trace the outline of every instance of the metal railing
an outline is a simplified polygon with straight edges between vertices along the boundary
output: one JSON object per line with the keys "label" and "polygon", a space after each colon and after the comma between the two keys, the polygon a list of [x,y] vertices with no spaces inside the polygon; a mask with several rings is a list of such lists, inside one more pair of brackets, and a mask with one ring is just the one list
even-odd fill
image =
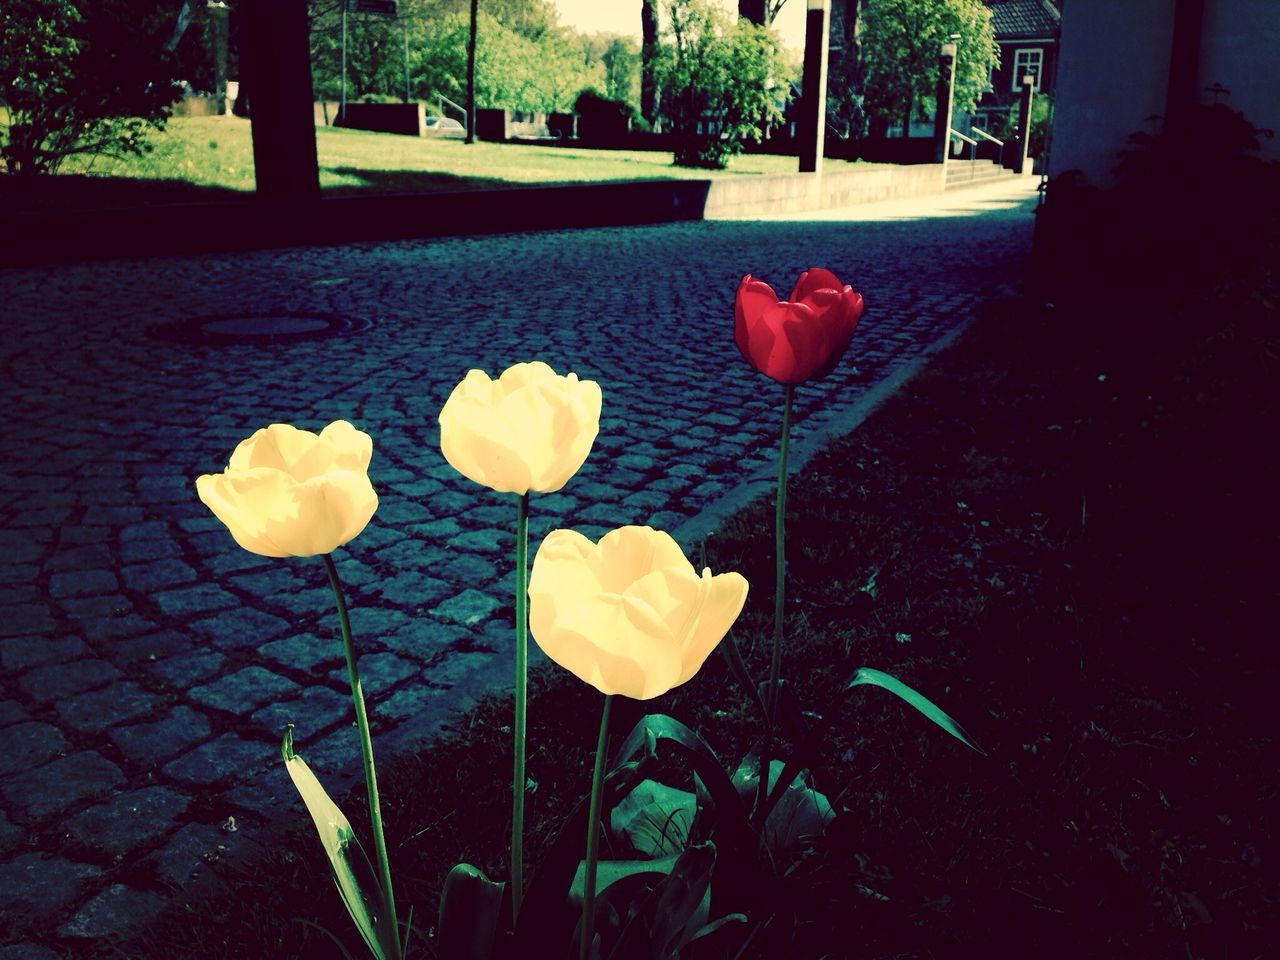
{"label": "metal railing", "polygon": [[999,147],[1003,148],[1005,142],[1002,140],[997,138],[981,128],[976,127],[972,127],[972,132],[985,139],[996,144]]}
{"label": "metal railing", "polygon": [[[968,144],[970,152],[971,170],[971,176],[976,175],[976,153],[977,141],[967,136],[954,128],[949,128],[950,135]],[[948,143],[948,156],[950,151],[950,143]]]}
{"label": "metal railing", "polygon": [[466,109],[449,98],[437,92],[436,95],[438,112],[441,116],[445,116],[445,104],[458,112],[461,116],[464,127],[467,125],[468,114]]}

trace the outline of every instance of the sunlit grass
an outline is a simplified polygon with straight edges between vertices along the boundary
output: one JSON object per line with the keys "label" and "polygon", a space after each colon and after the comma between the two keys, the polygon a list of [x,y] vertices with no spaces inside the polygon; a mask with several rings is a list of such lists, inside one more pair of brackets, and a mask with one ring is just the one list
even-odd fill
{"label": "sunlit grass", "polygon": [[[326,190],[447,190],[521,183],[562,183],[752,175],[796,172],[795,157],[752,155],[737,157],[726,172],[714,172],[674,167],[670,152],[594,150],[564,147],[515,145],[418,138],[325,127],[316,128],[321,187]],[[254,190],[250,122],[244,118],[229,117],[173,118],[164,131],[149,138],[154,149],[142,158],[75,157],[67,161],[61,172],[144,179],[179,180],[242,191]],[[840,161],[827,161],[828,169],[852,166]]]}

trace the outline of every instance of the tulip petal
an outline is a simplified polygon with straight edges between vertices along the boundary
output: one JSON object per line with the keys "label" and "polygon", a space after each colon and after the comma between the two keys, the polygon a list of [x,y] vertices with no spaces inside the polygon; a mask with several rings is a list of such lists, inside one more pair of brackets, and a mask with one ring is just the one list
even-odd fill
{"label": "tulip petal", "polygon": [[818,290],[825,289],[840,291],[846,286],[830,271],[823,268],[810,268],[801,274],[789,298],[793,302],[798,302],[806,299]]}
{"label": "tulip petal", "polygon": [[651,699],[670,690],[681,670],[680,646],[666,625],[652,608],[637,599],[606,593],[585,598],[565,611],[557,621],[548,643],[538,639],[539,644],[551,659],[603,693],[624,695],[639,700]]}
{"label": "tulip petal", "polygon": [[751,343],[751,335],[759,319],[767,309],[774,307],[778,302],[777,296],[769,285],[748,275],[741,281],[735,300],[735,325],[734,329],[735,341],[745,359],[760,369],[753,358]]}
{"label": "tulip petal", "polygon": [[675,685],[683,684],[695,675],[707,658],[720,642],[741,612],[748,592],[748,582],[740,574],[733,572],[712,576],[709,569],[705,569],[700,582],[701,602],[695,618],[689,625],[683,637],[682,668]]}
{"label": "tulip petal", "polygon": [[366,475],[352,471],[332,471],[297,485],[293,493],[297,511],[295,518],[268,521],[267,534],[294,556],[305,557],[330,553],[359,534],[371,519],[378,505],[377,497]]}
{"label": "tulip petal", "polygon": [[322,430],[319,436],[332,447],[335,453],[333,464],[333,469],[366,472],[371,461],[372,451],[372,438],[367,434],[357,429],[349,421],[339,420],[331,423]]}
{"label": "tulip petal", "polygon": [[289,551],[269,538],[265,518],[288,513],[291,509],[291,493],[295,484],[286,472],[280,470],[261,467],[202,476],[196,480],[198,494],[201,500],[228,529],[237,543],[245,549],[256,554],[276,558],[290,556]]}
{"label": "tulip petal", "polygon": [[604,589],[586,559],[596,551],[596,545],[576,531],[555,529],[544,538],[536,553],[528,587],[529,599],[529,629],[540,646],[542,637],[550,637],[557,619],[577,598],[602,593]]}
{"label": "tulip petal", "polygon": [[498,492],[524,494],[528,492],[530,481],[530,470],[519,448],[511,443],[505,424],[491,408],[470,403],[461,403],[451,407],[448,403],[441,413],[441,450],[447,461],[461,474]]}
{"label": "tulip petal", "polygon": [[693,569],[681,548],[669,534],[648,527],[631,525],[615,529],[605,534],[599,542],[595,555],[588,559],[605,591],[623,594],[634,583],[653,571],[671,567]]}

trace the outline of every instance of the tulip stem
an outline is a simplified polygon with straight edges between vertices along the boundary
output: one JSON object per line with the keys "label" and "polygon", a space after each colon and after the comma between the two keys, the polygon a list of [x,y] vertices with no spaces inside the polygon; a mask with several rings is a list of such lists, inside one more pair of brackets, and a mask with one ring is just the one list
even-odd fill
{"label": "tulip stem", "polygon": [[528,493],[518,496],[516,543],[516,591],[515,604],[516,626],[513,736],[514,740],[513,799],[511,846],[511,872],[512,918],[513,926],[518,917],[522,898],[523,882],[523,833],[524,807],[527,781],[525,772],[527,691],[528,562]]}
{"label": "tulip stem", "polygon": [[787,483],[787,458],[794,385],[785,383],[775,513],[775,595],[774,624],[768,690],[769,715],[764,748],[760,762],[756,808],[762,812],[768,791],[769,772],[779,709],[779,689],[784,621],[785,579],[785,522]]}
{"label": "tulip stem", "polygon": [[353,644],[347,607],[331,554],[324,554],[323,558],[337,607],[347,667],[359,734],[371,822],[385,908],[396,957],[402,956],[390,870],[385,841],[368,719]]}
{"label": "tulip stem", "polygon": [[594,908],[598,855],[598,842],[608,730],[613,695],[605,695],[593,771],[590,800],[584,876],[583,911],[580,929],[579,960],[588,960],[594,935]]}

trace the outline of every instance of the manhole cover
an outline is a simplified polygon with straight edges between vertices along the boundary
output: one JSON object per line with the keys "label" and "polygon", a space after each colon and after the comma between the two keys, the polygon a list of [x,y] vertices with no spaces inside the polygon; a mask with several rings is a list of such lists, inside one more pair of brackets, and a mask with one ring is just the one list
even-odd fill
{"label": "manhole cover", "polygon": [[239,344],[250,343],[267,344],[342,336],[368,329],[369,322],[359,318],[333,314],[306,312],[268,312],[201,316],[187,321],[154,327],[149,330],[150,335],[167,340],[197,344]]}

